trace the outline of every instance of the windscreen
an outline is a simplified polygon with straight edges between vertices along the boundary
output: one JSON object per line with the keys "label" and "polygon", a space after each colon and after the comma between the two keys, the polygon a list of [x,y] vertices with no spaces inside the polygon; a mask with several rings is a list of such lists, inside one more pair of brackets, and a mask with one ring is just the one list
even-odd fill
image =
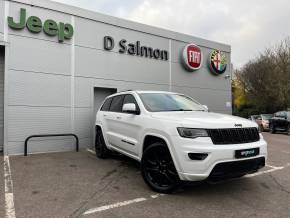
{"label": "windscreen", "polygon": [[175,111],[206,111],[204,107],[202,105],[188,97],[183,95],[178,94],[164,93],[143,93],[139,94],[142,101],[146,109],[151,112],[156,112]]}
{"label": "windscreen", "polygon": [[273,117],[273,115],[271,114],[262,114],[261,117],[265,120],[267,120]]}

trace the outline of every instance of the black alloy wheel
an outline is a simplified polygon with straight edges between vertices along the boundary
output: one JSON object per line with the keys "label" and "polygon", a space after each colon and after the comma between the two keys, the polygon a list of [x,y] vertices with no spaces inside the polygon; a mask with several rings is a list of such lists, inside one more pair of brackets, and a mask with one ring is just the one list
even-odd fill
{"label": "black alloy wheel", "polygon": [[141,170],[143,178],[147,184],[152,189],[157,192],[164,193],[170,193],[178,187],[180,180],[173,161],[167,146],[164,143],[158,142],[151,145],[144,151],[141,162]]}
{"label": "black alloy wheel", "polygon": [[270,133],[274,134],[276,132],[275,129],[274,125],[272,124],[270,124],[269,129],[270,129]]}
{"label": "black alloy wheel", "polygon": [[98,127],[96,131],[95,144],[95,148],[96,156],[99,158],[103,159],[108,157],[110,153],[110,151],[107,147],[105,143],[104,138],[102,132],[103,131],[99,128]]}

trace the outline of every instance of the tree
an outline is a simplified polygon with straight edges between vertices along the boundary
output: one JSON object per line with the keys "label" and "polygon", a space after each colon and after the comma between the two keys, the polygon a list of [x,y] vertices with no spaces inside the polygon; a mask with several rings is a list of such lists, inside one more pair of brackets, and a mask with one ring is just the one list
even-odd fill
{"label": "tree", "polygon": [[[252,108],[252,111],[256,111],[259,113],[272,113],[284,109],[290,108],[290,38],[287,38],[275,47],[266,49],[259,57],[250,61],[246,64],[241,69],[236,71],[236,80],[232,86],[239,84],[240,89],[244,90],[243,94],[237,92],[233,92],[234,98],[234,105],[238,109],[233,111],[240,115],[242,113],[240,108]],[[241,97],[245,100],[240,101]]]}

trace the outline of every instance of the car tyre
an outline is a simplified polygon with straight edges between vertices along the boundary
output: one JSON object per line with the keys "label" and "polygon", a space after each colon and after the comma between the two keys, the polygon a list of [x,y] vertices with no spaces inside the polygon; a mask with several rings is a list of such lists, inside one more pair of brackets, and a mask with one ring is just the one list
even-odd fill
{"label": "car tyre", "polygon": [[97,128],[96,132],[95,143],[95,148],[96,156],[99,158],[104,159],[108,157],[110,153],[110,151],[107,147],[105,143],[105,142],[102,131],[100,128]]}
{"label": "car tyre", "polygon": [[275,134],[276,131],[274,125],[272,124],[270,124],[269,129],[270,129],[270,133]]}
{"label": "car tyre", "polygon": [[170,193],[176,189],[180,185],[180,180],[173,161],[168,148],[166,144],[161,142],[156,142],[147,147],[144,152],[142,157],[141,164],[141,170],[143,178],[147,185],[153,190],[157,192],[164,193]]}

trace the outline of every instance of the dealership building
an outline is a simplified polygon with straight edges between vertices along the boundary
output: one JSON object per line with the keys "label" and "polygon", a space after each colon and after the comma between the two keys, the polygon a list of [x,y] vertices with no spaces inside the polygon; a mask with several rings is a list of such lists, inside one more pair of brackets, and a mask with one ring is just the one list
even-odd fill
{"label": "dealership building", "polygon": [[[31,135],[72,133],[78,136],[81,148],[93,147],[95,114],[105,97],[113,93],[125,90],[162,90],[183,93],[208,106],[210,110],[215,112],[231,114],[231,84],[230,46],[223,44],[110,16],[46,0],[0,0],[0,149],[6,154],[23,154],[25,139]],[[64,136],[60,137],[34,138],[29,141],[28,152],[35,153],[74,150],[74,138]]]}

